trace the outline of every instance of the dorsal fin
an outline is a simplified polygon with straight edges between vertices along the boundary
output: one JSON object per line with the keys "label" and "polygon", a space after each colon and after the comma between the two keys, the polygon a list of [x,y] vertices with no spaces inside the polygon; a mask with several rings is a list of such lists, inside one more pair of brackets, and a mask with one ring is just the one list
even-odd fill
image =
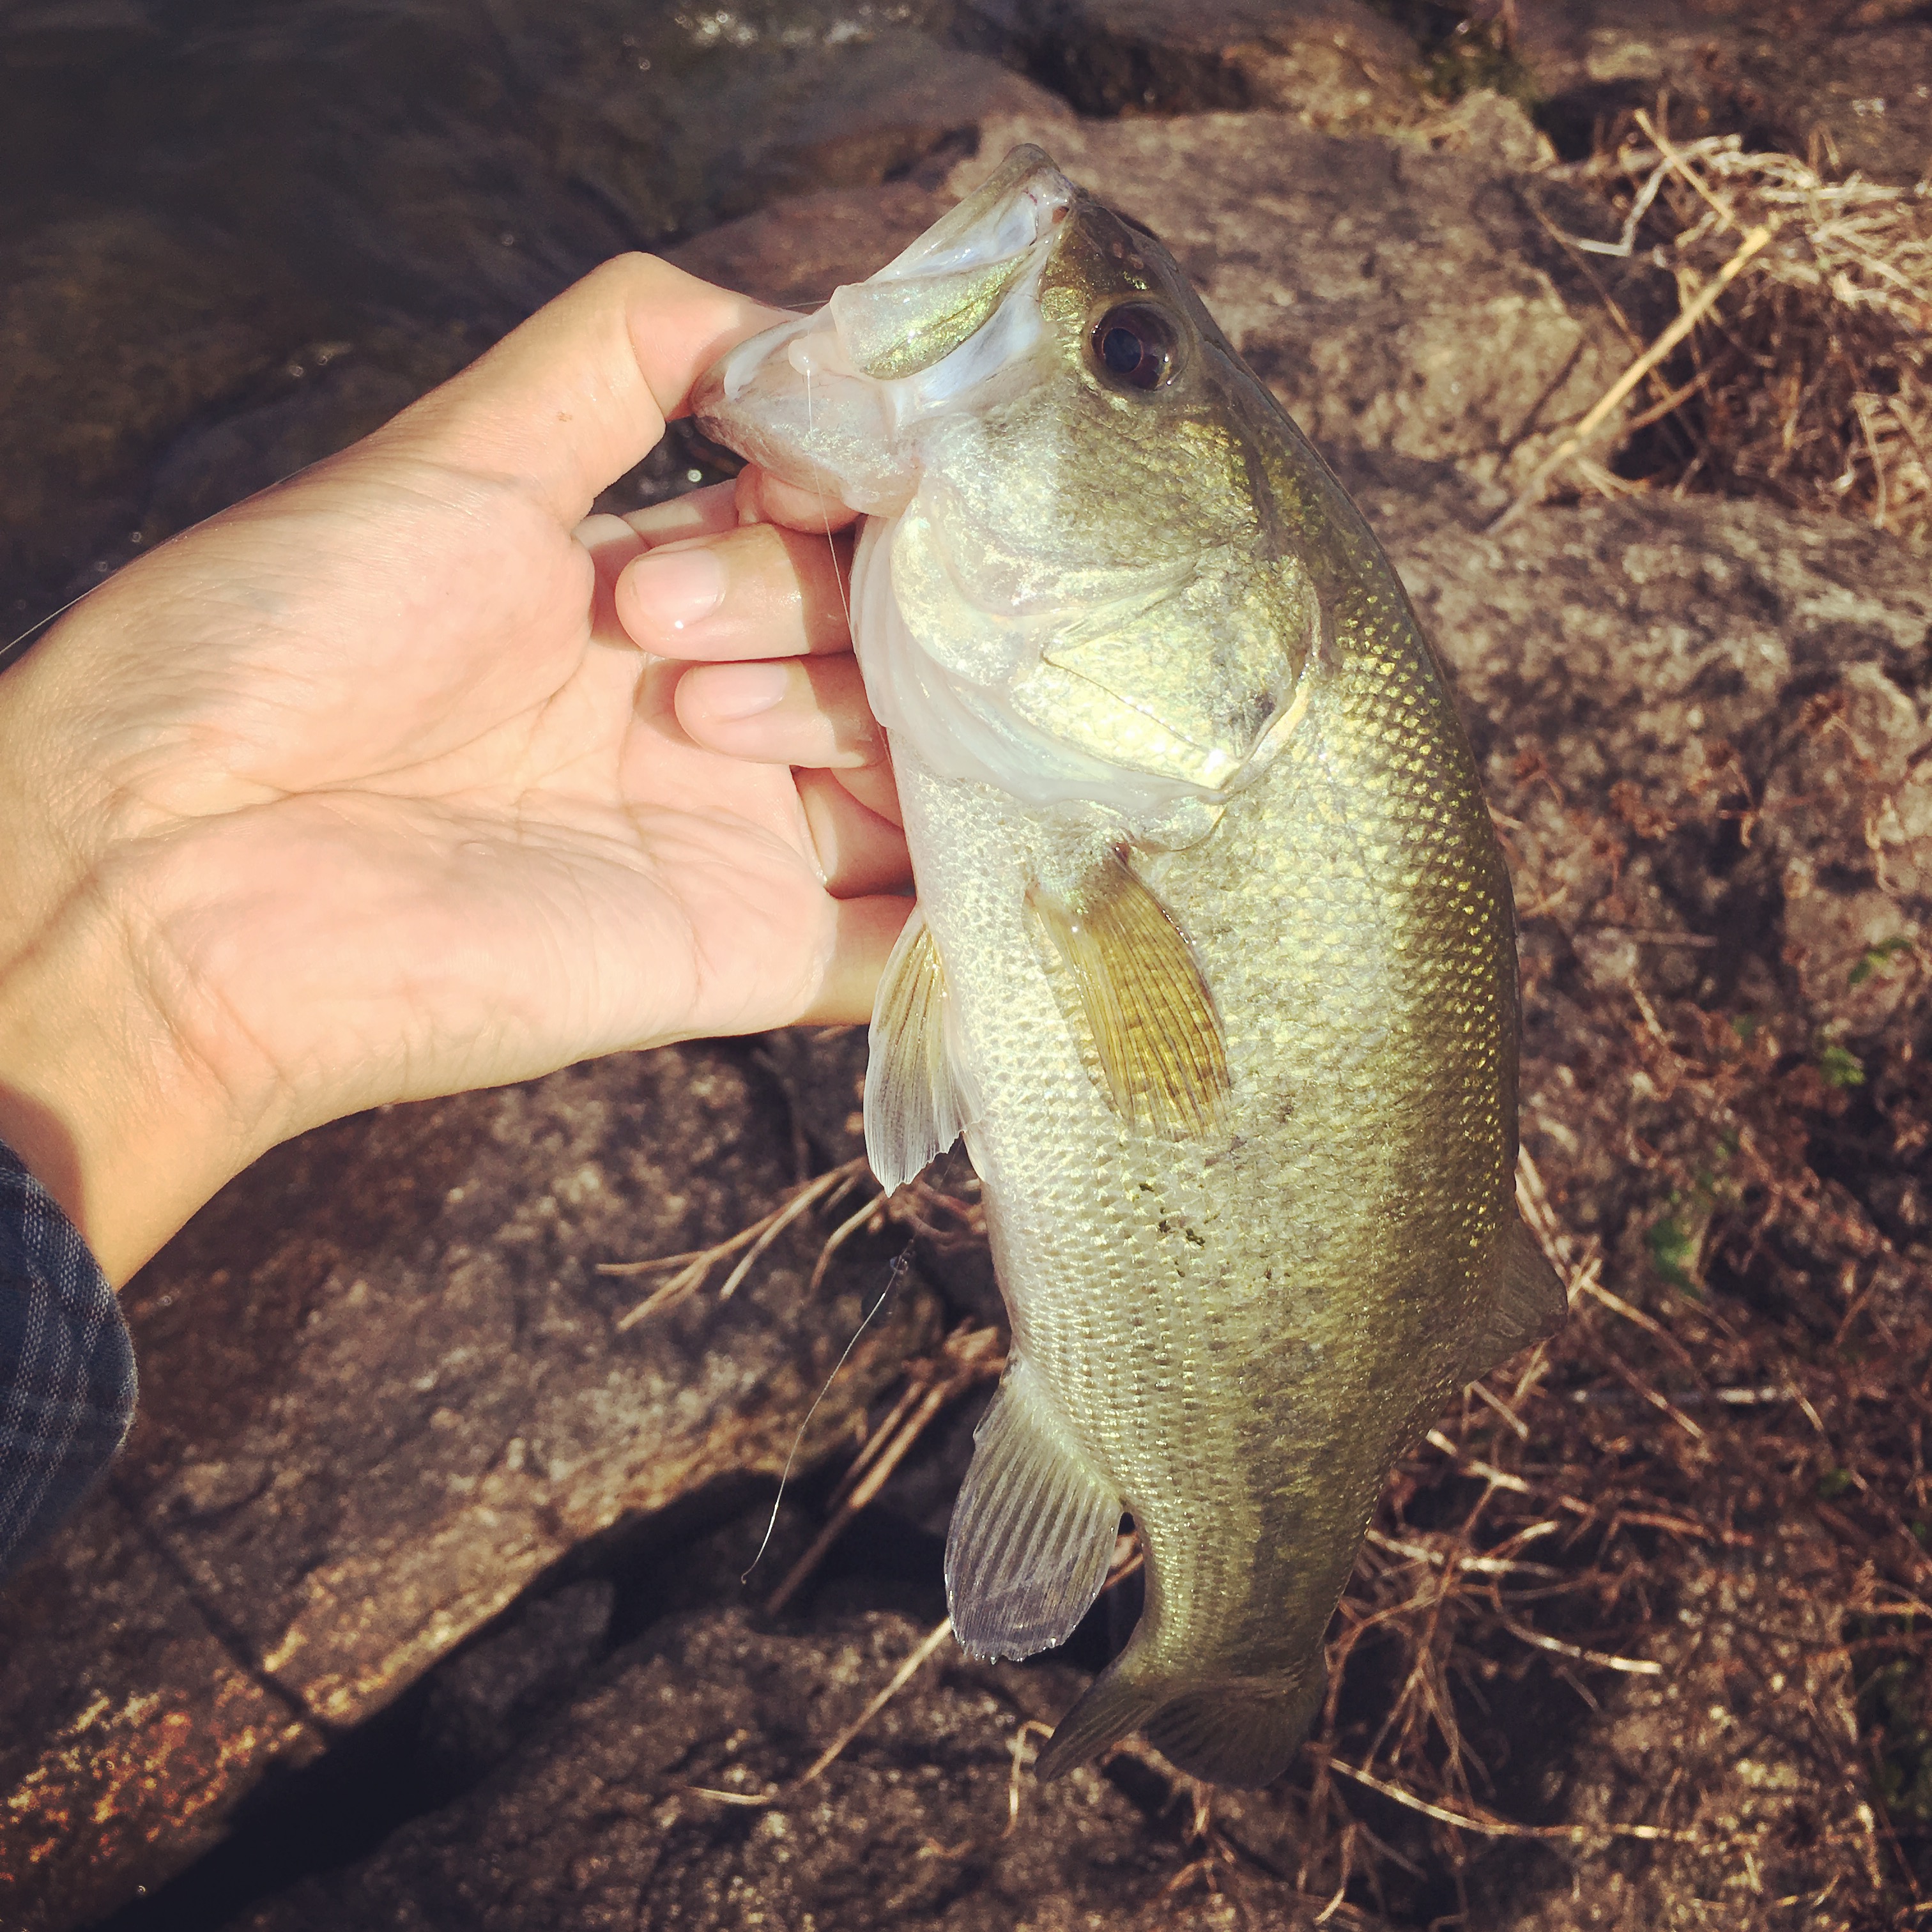
{"label": "dorsal fin", "polygon": [[887,1194],[915,1177],[959,1137],[976,1111],[948,1036],[946,988],[937,946],[920,910],[915,906],[890,956],[878,989],[868,1037],[869,1054],[862,1106],[867,1157]]}
{"label": "dorsal fin", "polygon": [[1070,1636],[1098,1594],[1108,1573],[1123,1512],[1119,1494],[1052,1424],[1050,1413],[1022,1364],[1016,1363],[1004,1379],[976,1433],[976,1450],[952,1516],[944,1563],[949,1604],[958,1640],[970,1654],[983,1658],[1024,1658],[1058,1643]]}
{"label": "dorsal fin", "polygon": [[1226,1052],[1217,1013],[1187,938],[1118,850],[1070,890],[1062,893],[1035,880],[1025,900],[1029,916],[1070,971],[1110,1098],[1124,1120],[1161,1132],[1194,1136],[1208,1132],[1229,1088]]}

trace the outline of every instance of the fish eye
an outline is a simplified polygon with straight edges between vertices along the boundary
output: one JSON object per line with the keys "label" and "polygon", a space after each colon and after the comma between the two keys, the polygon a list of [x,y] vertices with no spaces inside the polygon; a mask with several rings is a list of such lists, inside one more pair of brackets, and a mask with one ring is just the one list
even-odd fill
{"label": "fish eye", "polygon": [[1172,379],[1179,365],[1179,333],[1174,322],[1162,310],[1145,302],[1119,304],[1103,314],[1091,333],[1091,350],[1098,371],[1115,382],[1146,392],[1160,388]]}

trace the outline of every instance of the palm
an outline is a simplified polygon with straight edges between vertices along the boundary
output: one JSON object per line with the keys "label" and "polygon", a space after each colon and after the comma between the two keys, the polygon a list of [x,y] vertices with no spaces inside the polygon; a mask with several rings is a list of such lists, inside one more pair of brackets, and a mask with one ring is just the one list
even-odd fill
{"label": "palm", "polygon": [[[645,659],[600,620],[592,560],[538,501],[509,485],[383,474],[378,496],[352,462],[289,497],[261,500],[233,521],[233,543],[257,556],[302,560],[274,611],[198,604],[194,648],[157,652],[122,700],[154,736],[200,748],[150,802],[184,824],[180,853],[192,901],[244,911],[254,940],[242,974],[183,991],[208,1010],[208,1036],[249,1041],[284,1086],[356,1079],[374,1098],[423,1094],[535,1073],[570,1058],[672,1035],[772,1025],[808,1009],[832,946],[835,909],[816,872],[790,772],[708,752],[686,740],[669,710],[676,666]],[[371,525],[395,566],[375,567]]]}

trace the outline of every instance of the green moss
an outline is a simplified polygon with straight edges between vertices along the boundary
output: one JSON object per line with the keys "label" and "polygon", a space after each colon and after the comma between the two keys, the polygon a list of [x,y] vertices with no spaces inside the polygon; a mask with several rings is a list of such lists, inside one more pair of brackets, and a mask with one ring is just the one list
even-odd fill
{"label": "green moss", "polygon": [[1848,976],[1849,985],[1855,988],[1880,972],[1886,970],[1899,955],[1912,951],[1912,940],[1902,935],[1895,935],[1866,950],[1851,969]]}
{"label": "green moss", "polygon": [[1817,1063],[1820,1072],[1828,1084],[1843,1089],[1850,1089],[1863,1084],[1866,1077],[1865,1066],[1858,1058],[1842,1046],[1834,1042],[1826,1046],[1820,1053]]}
{"label": "green moss", "polygon": [[1675,1214],[1667,1214],[1652,1224],[1644,1238],[1654,1268],[1666,1280],[1681,1289],[1695,1293],[1698,1288],[1691,1271],[1696,1264],[1700,1246],[1698,1238]]}

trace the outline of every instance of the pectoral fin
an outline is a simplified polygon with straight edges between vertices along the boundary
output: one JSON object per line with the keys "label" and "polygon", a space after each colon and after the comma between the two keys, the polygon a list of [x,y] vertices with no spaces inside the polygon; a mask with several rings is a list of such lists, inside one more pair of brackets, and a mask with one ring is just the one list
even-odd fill
{"label": "pectoral fin", "polygon": [[1462,1366],[1464,1381],[1475,1379],[1526,1348],[1554,1332],[1568,1312],[1568,1299],[1563,1286],[1526,1224],[1514,1213],[1492,1240],[1478,1276],[1484,1302],[1479,1325],[1470,1339]]}
{"label": "pectoral fin", "polygon": [[1186,937],[1120,854],[1114,851],[1098,871],[1064,894],[1036,881],[1026,899],[1028,916],[1069,970],[1114,1108],[1124,1120],[1164,1132],[1198,1136],[1208,1131],[1229,1087],[1226,1046],[1212,998]]}
{"label": "pectoral fin", "polygon": [[938,950],[921,912],[915,907],[889,959],[875,999],[863,1103],[867,1158],[887,1194],[913,1178],[956,1140],[973,1118],[970,1092],[948,1036],[946,988]]}
{"label": "pectoral fin", "polygon": [[949,1603],[956,1636],[968,1652],[984,1658],[1024,1658],[1064,1641],[1097,1596],[1109,1567],[1123,1512],[1120,1496],[1056,1430],[1022,1366],[1016,1366],[1005,1378],[976,1433],[977,1446],[952,1520],[944,1564]]}

